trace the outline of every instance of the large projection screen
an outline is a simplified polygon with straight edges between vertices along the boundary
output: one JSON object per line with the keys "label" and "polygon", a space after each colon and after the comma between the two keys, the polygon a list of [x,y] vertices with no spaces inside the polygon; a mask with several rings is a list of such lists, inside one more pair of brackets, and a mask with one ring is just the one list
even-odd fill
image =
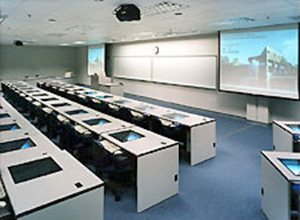
{"label": "large projection screen", "polygon": [[103,44],[101,45],[93,46],[89,46],[88,49],[88,75],[94,75],[95,73],[100,76],[104,76],[105,74],[104,67],[105,69],[105,45]]}
{"label": "large projection screen", "polygon": [[220,91],[224,91],[266,96],[294,99],[299,99],[299,24],[294,25],[276,26],[271,27],[225,31],[220,32],[220,76],[219,85]]}

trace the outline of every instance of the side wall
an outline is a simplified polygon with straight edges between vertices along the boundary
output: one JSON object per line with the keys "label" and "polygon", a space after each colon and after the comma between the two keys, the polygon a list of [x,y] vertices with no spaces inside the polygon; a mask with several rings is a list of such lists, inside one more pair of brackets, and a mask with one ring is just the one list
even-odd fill
{"label": "side wall", "polygon": [[77,75],[77,52],[78,48],[74,47],[34,46],[30,46],[18,47],[10,45],[0,45],[0,57],[1,61],[0,72],[0,80],[22,79],[26,76],[33,77],[37,75],[41,77],[58,76],[64,76],[64,73],[68,71],[72,71]]}

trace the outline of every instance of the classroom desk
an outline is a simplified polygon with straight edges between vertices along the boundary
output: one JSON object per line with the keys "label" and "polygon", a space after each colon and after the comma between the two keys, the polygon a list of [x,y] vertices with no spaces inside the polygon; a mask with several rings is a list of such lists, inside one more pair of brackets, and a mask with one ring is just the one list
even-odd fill
{"label": "classroom desk", "polygon": [[273,146],[275,151],[300,152],[300,122],[298,121],[275,121],[274,119],[273,124]]}
{"label": "classroom desk", "polygon": [[[45,220],[64,219],[83,220],[81,219],[93,220],[98,219],[103,220],[104,204],[104,183],[68,153],[63,151],[57,152],[25,151],[21,153],[5,154],[0,155],[1,163],[1,169],[2,179],[12,207],[17,220],[36,220],[41,219]],[[27,171],[34,168],[35,172]]]}
{"label": "classroom desk", "polygon": [[[0,154],[9,154],[15,151],[24,149],[31,151],[31,149],[40,148],[43,150],[47,150],[47,152],[54,151],[59,151],[59,148],[57,147],[46,137],[25,118],[13,107],[2,97],[0,97],[0,101],[2,108],[0,109],[0,113],[10,115],[6,118],[0,119],[0,126],[5,126],[15,124],[15,128],[0,132]],[[15,144],[21,144],[20,140],[27,140],[23,142],[25,145],[27,141],[27,146],[20,145],[20,148],[11,146],[14,144],[11,142],[18,142]],[[8,141],[10,143],[11,147],[8,147],[7,145]],[[4,150],[4,147],[8,149]]]}
{"label": "classroom desk", "polygon": [[284,220],[299,219],[300,207],[299,201],[300,189],[300,156],[298,153],[284,152],[274,152],[261,151],[262,159],[262,173],[261,206],[263,211],[269,219],[276,220]]}
{"label": "classroom desk", "polygon": [[[17,124],[20,129],[6,131],[4,135],[0,135],[0,162],[1,180],[5,189],[2,186],[1,193],[4,190],[4,198],[0,199],[10,204],[14,217],[19,220],[32,220],[41,219],[45,220],[60,219],[81,219],[83,218],[92,220],[97,219],[103,220],[104,214],[104,183],[68,153],[62,151],[47,138],[2,97],[0,97],[1,111],[9,116],[0,120],[0,125],[5,125],[13,123]],[[35,168],[31,166],[27,167],[28,163],[49,158],[53,159],[59,166],[61,170],[54,174],[47,174],[40,176],[39,169],[41,165]],[[21,181],[22,177],[28,176],[37,174],[27,181]],[[26,167],[21,170],[22,164]],[[86,204],[90,204],[88,207],[84,208]],[[78,187],[79,182],[82,186]],[[84,215],[88,212],[89,216]]]}
{"label": "classroom desk", "polygon": [[[78,102],[83,103],[93,108],[95,108],[108,114],[111,114],[124,120],[131,120],[134,116],[147,118],[148,123],[142,127],[145,128],[182,142],[185,147],[185,151],[189,156],[190,165],[195,165],[208,159],[215,157],[216,153],[215,145],[215,129],[216,123],[215,119],[188,113],[143,102],[110,94],[84,87],[65,83],[57,81],[47,81],[45,82],[38,83],[38,86]],[[124,109],[131,114],[117,114],[116,112]],[[158,129],[154,127],[152,121],[160,121],[161,126],[157,125]],[[99,109],[95,103],[95,99],[99,101],[99,106],[105,104],[103,108],[99,107]],[[174,134],[173,130],[177,130],[180,130],[179,135]],[[159,131],[160,127],[164,127],[164,131]],[[135,121],[130,121],[131,123],[135,123]]]}
{"label": "classroom desk", "polygon": [[[24,83],[7,83],[2,85],[8,90],[18,91],[58,113],[64,116],[74,124],[78,124],[87,129],[98,136],[100,141],[104,146],[111,145],[122,149],[132,155],[136,162],[137,210],[139,212],[143,211],[160,202],[178,193],[179,146],[177,142],[144,129],[104,114],[41,89],[30,86],[30,88],[25,86]],[[108,124],[100,125],[88,125],[85,121],[96,118],[102,118],[111,122],[114,126]],[[115,136],[122,132],[127,132],[132,133],[138,137],[138,139],[121,141]],[[61,102],[69,103],[69,106],[61,107],[56,107],[52,104]],[[70,115],[69,113],[77,110],[84,111],[85,113],[74,115]],[[42,101],[50,98],[56,100]]]}

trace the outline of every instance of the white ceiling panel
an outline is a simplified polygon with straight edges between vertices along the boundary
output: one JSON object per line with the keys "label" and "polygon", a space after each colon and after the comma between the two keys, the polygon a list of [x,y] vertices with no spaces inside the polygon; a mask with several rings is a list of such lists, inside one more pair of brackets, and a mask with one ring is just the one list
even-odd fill
{"label": "white ceiling panel", "polygon": [[[300,0],[267,0],[263,1],[259,0],[172,0],[168,1],[154,0],[131,0],[129,1],[121,0],[22,0],[0,0],[1,15],[7,18],[0,24],[0,42],[4,44],[11,44],[16,40],[28,42],[33,45],[56,45],[65,44],[74,45],[74,41],[84,41],[86,45],[102,43],[144,40],[150,39],[209,33],[230,29],[262,26],[278,24],[295,23],[300,22]],[[142,21],[126,22],[119,22],[113,13],[114,9],[124,3],[133,3],[141,9]],[[164,5],[168,4],[180,5],[176,10],[173,8],[167,11],[165,9],[157,10],[157,4]],[[174,15],[179,12],[182,15]],[[252,22],[247,22],[248,18]]]}

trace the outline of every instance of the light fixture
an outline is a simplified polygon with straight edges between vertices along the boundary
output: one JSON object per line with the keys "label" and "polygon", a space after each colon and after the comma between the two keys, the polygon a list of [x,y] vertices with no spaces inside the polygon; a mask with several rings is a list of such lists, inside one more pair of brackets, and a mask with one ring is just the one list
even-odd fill
{"label": "light fixture", "polygon": [[[188,5],[181,4],[177,3],[168,1],[164,1],[162,2],[142,8],[142,14],[146,16],[151,16],[163,14],[185,9],[191,7]],[[181,13],[182,14],[177,14],[179,15],[183,14]]]}
{"label": "light fixture", "polygon": [[239,18],[238,18],[226,20],[219,22],[215,23],[215,25],[227,25],[240,24],[251,23],[255,21],[255,19],[254,18],[246,17],[241,17]]}
{"label": "light fixture", "polygon": [[58,45],[62,46],[69,46],[69,44],[65,43],[62,43]]}
{"label": "light fixture", "polygon": [[86,43],[83,41],[75,41],[74,44],[78,45],[82,45]]}

